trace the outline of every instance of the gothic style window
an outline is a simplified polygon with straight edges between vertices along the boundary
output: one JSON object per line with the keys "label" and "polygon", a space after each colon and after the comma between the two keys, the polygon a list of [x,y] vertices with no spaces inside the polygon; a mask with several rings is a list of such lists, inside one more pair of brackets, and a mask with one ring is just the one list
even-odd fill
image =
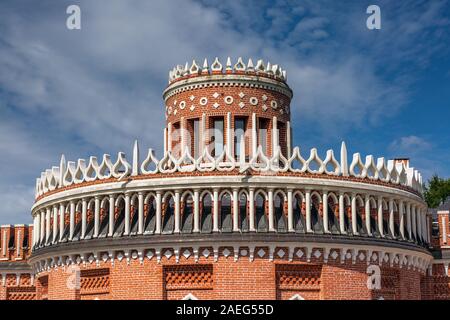
{"label": "gothic style window", "polygon": [[211,143],[213,148],[211,154],[212,156],[217,157],[223,152],[224,142],[224,122],[223,118],[214,118],[212,119],[213,123],[213,130],[211,138]]}
{"label": "gothic style window", "polygon": [[235,118],[234,129],[234,151],[235,157],[238,161],[240,157],[241,141],[244,137],[245,140],[246,124],[246,120],[247,119],[239,117],[241,118]]}
{"label": "gothic style window", "polygon": [[220,201],[220,211],[221,231],[224,232],[231,232],[232,230],[232,215],[231,202],[231,198],[229,194],[228,193],[224,193],[221,198]]}

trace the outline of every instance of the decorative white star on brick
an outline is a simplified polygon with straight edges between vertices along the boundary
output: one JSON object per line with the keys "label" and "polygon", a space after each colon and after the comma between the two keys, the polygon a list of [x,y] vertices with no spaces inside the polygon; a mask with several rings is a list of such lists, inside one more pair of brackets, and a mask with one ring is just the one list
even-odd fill
{"label": "decorative white star on brick", "polygon": [[240,102],[239,105],[240,109],[241,108],[245,107],[245,103],[244,102]]}
{"label": "decorative white star on brick", "polygon": [[220,105],[216,102],[213,104],[213,106],[216,110]]}

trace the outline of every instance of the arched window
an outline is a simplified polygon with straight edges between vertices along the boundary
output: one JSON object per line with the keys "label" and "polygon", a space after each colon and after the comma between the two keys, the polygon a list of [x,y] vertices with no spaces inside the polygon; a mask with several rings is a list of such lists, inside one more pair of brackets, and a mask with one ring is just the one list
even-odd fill
{"label": "arched window", "polygon": [[193,199],[192,195],[189,193],[182,198],[181,225],[181,232],[184,233],[191,233],[193,228]]}
{"label": "arched window", "polygon": [[363,236],[367,236],[367,231],[365,217],[365,209],[364,202],[360,196],[356,196],[356,208],[357,230],[359,234]]}
{"label": "arched window", "polygon": [[109,217],[109,198],[105,197],[102,201],[100,205],[100,217],[99,232],[98,236],[99,238],[103,238],[107,236],[108,235]]}
{"label": "arched window", "polygon": [[267,230],[267,222],[266,211],[265,200],[263,196],[259,193],[256,195],[255,202],[255,209],[256,227],[257,231],[262,232],[266,232]]}
{"label": "arched window", "polygon": [[293,197],[292,201],[293,201],[292,205],[293,209],[294,227],[296,233],[304,233],[306,232],[306,228],[305,215],[303,208],[303,200],[300,194],[295,194]]}
{"label": "arched window", "polygon": [[163,220],[162,233],[164,234],[168,234],[173,233],[174,227],[174,200],[172,196],[173,195],[168,195],[164,202],[163,215]]}
{"label": "arched window", "polygon": [[231,197],[229,193],[225,192],[220,199],[220,219],[221,225],[220,225],[222,233],[223,232],[232,232],[232,214],[231,201]]}
{"label": "arched window", "polygon": [[377,204],[375,200],[372,198],[370,198],[370,216],[371,232],[372,236],[376,237],[380,237],[378,222]]}
{"label": "arched window", "polygon": [[113,236],[120,236],[122,235],[124,230],[125,214],[125,202],[123,197],[122,196],[117,199],[115,208]]}
{"label": "arched window", "polygon": [[240,230],[243,232],[248,232],[249,228],[248,212],[247,207],[247,195],[243,192],[242,192],[239,197],[239,214]]}
{"label": "arched window", "polygon": [[339,205],[337,197],[333,194],[329,194],[328,197],[328,225],[329,223],[328,230],[333,234],[340,234],[339,219]]}
{"label": "arched window", "polygon": [[321,201],[320,197],[316,194],[313,193],[311,196],[311,224],[312,230],[316,233],[323,233],[323,224],[321,214],[321,210],[320,205],[321,207]]}
{"label": "arched window", "polygon": [[204,233],[210,233],[212,230],[212,201],[211,196],[209,192],[208,192],[202,197],[201,204],[201,232]]}
{"label": "arched window", "polygon": [[130,235],[135,235],[138,233],[139,215],[139,202],[137,194],[135,194],[131,199],[130,218]]}
{"label": "arched window", "polygon": [[144,233],[154,233],[156,226],[156,198],[152,195],[150,195],[144,202]]}
{"label": "arched window", "polygon": [[287,232],[287,221],[284,208],[284,198],[279,194],[281,193],[277,193],[274,198],[274,210],[275,222],[276,230],[279,232]]}

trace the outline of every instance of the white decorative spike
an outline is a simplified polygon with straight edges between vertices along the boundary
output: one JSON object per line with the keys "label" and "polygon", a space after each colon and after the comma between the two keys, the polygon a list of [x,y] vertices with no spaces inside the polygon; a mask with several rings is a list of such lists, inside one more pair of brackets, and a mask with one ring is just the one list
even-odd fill
{"label": "white decorative spike", "polygon": [[[118,152],[118,155],[117,160],[113,166],[112,171],[112,175],[119,180],[121,180],[125,177],[130,175],[132,170],[131,166],[128,162],[125,157],[125,153],[121,152]],[[121,168],[123,168],[122,171],[121,173]]]}
{"label": "white decorative spike", "polygon": [[261,171],[265,172],[270,170],[270,161],[266,156],[262,150],[262,146],[260,145],[259,145],[256,153],[249,162],[250,167],[254,170],[257,171]]}
{"label": "white decorative spike", "polygon": [[109,154],[104,154],[103,157],[102,162],[99,168],[98,175],[100,179],[107,179],[111,177],[112,175],[112,171],[113,165],[111,161],[110,156]]}
{"label": "white decorative spike", "polygon": [[85,173],[85,180],[89,182],[90,181],[95,181],[97,178],[98,180],[99,165],[97,161],[97,158],[93,156],[91,156],[87,167]]}
{"label": "white decorative spike", "polygon": [[185,148],[183,155],[179,158],[176,164],[177,168],[180,172],[192,172],[195,170],[196,166],[195,159],[190,155],[189,148]]}
{"label": "white decorative spike", "polygon": [[247,65],[247,71],[249,71],[253,72],[254,71],[254,67],[253,62],[251,58],[249,58]]}
{"label": "white decorative spike", "polygon": [[68,162],[67,163],[67,167],[66,172],[63,179],[64,186],[68,186],[72,184],[73,182],[75,172],[76,168],[75,163],[76,162],[70,161]]}
{"label": "white decorative spike", "polygon": [[204,61],[202,69],[202,73],[209,73],[209,68],[207,58],[205,58]]}
{"label": "white decorative spike", "polygon": [[216,57],[212,65],[211,66],[211,70],[214,72],[222,72],[223,67],[221,63],[219,62],[218,57]]}
{"label": "white decorative spike", "polygon": [[77,183],[81,183],[85,181],[85,176],[86,164],[85,159],[80,159],[79,158],[78,163],[74,176],[74,182]]}
{"label": "white decorative spike", "polygon": [[[351,164],[349,170],[350,175],[360,178],[365,178],[367,174],[366,168],[364,166],[361,159],[360,153],[356,153],[354,154],[353,155],[353,159]],[[356,168],[357,170],[358,168],[359,172],[355,171]]]}
{"label": "white decorative spike", "polygon": [[244,63],[243,62],[241,57],[239,57],[236,64],[234,66],[234,70],[244,72],[246,68]]}
{"label": "white decorative spike", "polygon": [[258,61],[256,67],[256,71],[259,72],[265,72],[265,67],[264,63],[262,59],[261,59],[259,60]]}
{"label": "white decorative spike", "polygon": [[[289,170],[289,165],[288,161],[284,156],[282,153],[281,148],[282,147],[278,146],[273,156],[270,160],[270,167],[271,171],[278,172],[285,172]],[[281,162],[281,167],[280,165]]]}
{"label": "white decorative spike", "polygon": [[176,160],[172,155],[170,150],[167,150],[163,158],[159,161],[158,166],[158,170],[163,173],[172,173],[176,171],[177,170],[176,161]]}
{"label": "white decorative spike", "polygon": [[60,167],[59,165],[60,170],[59,181],[59,186],[63,186],[64,175],[67,167],[66,164],[66,160],[64,154],[62,154],[61,156],[60,163]]}
{"label": "white decorative spike", "polygon": [[191,75],[198,74],[200,71],[200,69],[195,60],[193,60],[192,63],[191,68],[190,66],[189,72]]}
{"label": "white decorative spike", "polygon": [[[159,168],[158,165],[158,161],[154,154],[154,152],[152,149],[148,149],[148,153],[146,159],[142,162],[141,167],[141,172],[144,174],[152,174],[157,173]],[[153,163],[155,166],[156,167],[152,170],[148,170],[147,168],[150,163]]]}
{"label": "white decorative spike", "polygon": [[[312,148],[310,152],[310,156],[306,162],[306,168],[309,173],[318,174],[322,174],[324,171],[324,166],[323,162],[318,155],[317,150],[316,148]],[[318,168],[316,169],[311,168],[310,165],[315,162],[317,164]]]}
{"label": "white decorative spike", "polygon": [[234,169],[236,165],[235,162],[234,158],[229,154],[228,150],[227,145],[224,145],[224,148],[222,152],[219,156],[215,161],[216,165],[216,169],[220,171],[230,171]]}
{"label": "white decorative spike", "polygon": [[133,154],[132,167],[132,171],[131,175],[134,176],[140,175],[139,174],[139,149],[138,140],[135,140],[133,148]]}
{"label": "white decorative spike", "polygon": [[371,179],[377,180],[379,175],[374,159],[373,155],[367,155],[366,158],[365,165],[367,177]]}
{"label": "white decorative spike", "polygon": [[265,70],[267,74],[273,74],[272,68],[270,62],[268,62],[267,65],[266,70]]}
{"label": "white decorative spike", "polygon": [[[293,172],[304,172],[307,170],[306,161],[301,155],[300,149],[299,147],[295,147],[293,150],[292,155],[288,160],[289,170]],[[293,165],[295,161],[297,161],[301,164],[301,168],[294,168]]]}
{"label": "white decorative spike", "polygon": [[389,182],[390,180],[390,174],[387,168],[385,160],[383,157],[377,159],[377,168],[379,175],[378,174],[378,179],[382,181]]}
{"label": "white decorative spike", "polygon": [[[328,150],[326,156],[325,160],[323,161],[324,169],[325,173],[331,175],[340,175],[341,171],[341,168],[339,164],[334,155],[334,154],[333,150]],[[332,167],[332,170],[328,170],[328,167],[329,163]]]}
{"label": "white decorative spike", "polygon": [[341,171],[343,176],[347,176],[349,175],[348,168],[348,154],[346,145],[344,141],[343,141],[341,145],[340,159],[341,167]]}
{"label": "white decorative spike", "polygon": [[232,71],[232,69],[231,58],[229,57],[227,57],[226,66],[226,71]]}
{"label": "white decorative spike", "polygon": [[215,159],[212,157],[209,151],[208,146],[205,146],[203,150],[202,155],[197,159],[196,164],[197,170],[201,171],[202,172],[207,171],[211,171],[215,169],[216,165]]}
{"label": "white decorative spike", "polygon": [[283,79],[285,81],[287,81],[287,71],[285,70],[282,71]]}

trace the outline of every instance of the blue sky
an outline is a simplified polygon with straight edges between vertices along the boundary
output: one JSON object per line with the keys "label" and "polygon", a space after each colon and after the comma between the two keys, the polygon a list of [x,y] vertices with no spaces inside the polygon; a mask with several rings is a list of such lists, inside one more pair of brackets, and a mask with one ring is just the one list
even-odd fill
{"label": "blue sky", "polygon": [[[167,84],[168,72],[173,66],[197,59],[220,57],[264,59],[281,65],[288,73],[288,81],[295,94],[291,105],[295,144],[306,150],[315,146],[323,156],[329,148],[338,150],[341,141],[346,140],[349,151],[388,157],[410,157],[412,165],[429,178],[434,172],[444,177],[450,177],[450,127],[447,122],[450,117],[450,3],[444,0],[422,1],[192,1],[105,1],[15,1],[2,0],[0,7],[0,223],[30,223],[30,208],[34,200],[35,180],[43,170],[59,163],[60,154],[64,153],[69,160],[123,151],[130,155],[133,141],[138,138],[142,148],[154,147],[161,154],[164,119],[162,93]],[[66,28],[66,7],[78,3],[82,13],[82,30],[71,31]],[[367,30],[366,25],[366,9],[371,3],[381,7],[381,30]]]}

